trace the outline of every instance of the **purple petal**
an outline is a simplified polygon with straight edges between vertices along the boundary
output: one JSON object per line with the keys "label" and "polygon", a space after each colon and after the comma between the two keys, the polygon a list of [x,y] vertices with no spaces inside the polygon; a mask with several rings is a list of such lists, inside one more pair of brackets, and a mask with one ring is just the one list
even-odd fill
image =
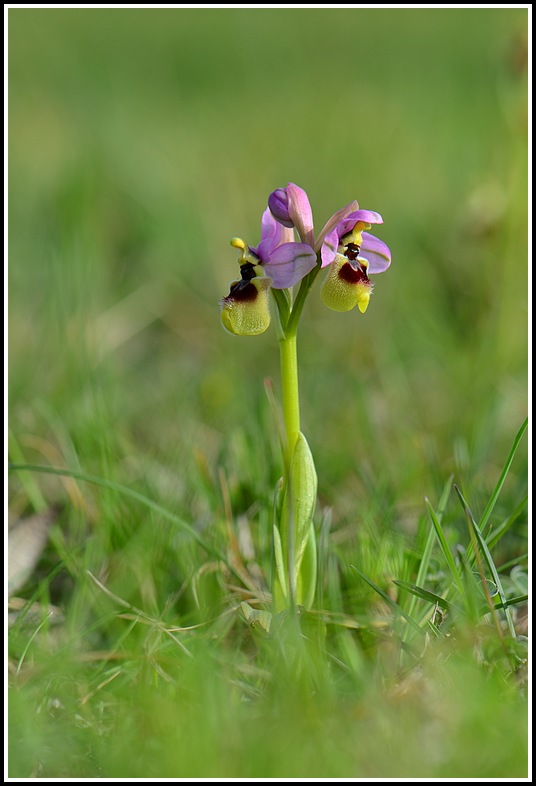
{"label": "purple petal", "polygon": [[309,200],[305,191],[293,183],[289,183],[286,190],[288,201],[288,211],[290,218],[298,232],[299,236],[303,243],[313,246],[314,242],[314,229],[312,211]]}
{"label": "purple petal", "polygon": [[382,216],[378,212],[360,209],[348,215],[348,219],[354,219],[355,222],[360,221],[371,224],[382,224],[383,220]]}
{"label": "purple petal", "polygon": [[261,241],[267,240],[275,237],[277,231],[279,226],[280,226],[271,213],[268,207],[263,213],[261,221]]}
{"label": "purple petal", "polygon": [[315,250],[318,251],[321,247],[325,237],[336,227],[339,222],[353,212],[357,211],[359,207],[357,201],[354,200],[346,206],[334,214],[328,221],[320,233],[315,244]]}
{"label": "purple petal", "polygon": [[346,218],[339,222],[338,227],[338,232],[340,238],[352,231],[357,223],[357,222],[361,221],[367,224],[379,224],[383,223],[382,217],[377,213],[373,211],[363,210],[357,210],[352,213]]}
{"label": "purple petal", "polygon": [[369,265],[367,273],[371,274],[375,274],[383,272],[388,269],[391,263],[391,253],[389,247],[382,241],[367,232],[362,232],[363,242],[360,251],[360,255],[368,261]]}
{"label": "purple petal", "polygon": [[292,229],[283,227],[273,216],[268,208],[263,212],[261,227],[261,241],[257,247],[250,247],[251,251],[257,255],[262,262],[267,261],[271,253],[275,248],[284,243],[293,242],[294,234]]}
{"label": "purple petal", "polygon": [[289,198],[286,189],[279,188],[270,194],[268,201],[268,205],[269,209],[276,220],[286,227],[291,228],[293,227],[293,223],[289,213]]}
{"label": "purple petal", "polygon": [[339,240],[337,228],[328,233],[325,237],[321,247],[322,269],[334,261],[338,250]]}
{"label": "purple petal", "polygon": [[316,255],[310,246],[305,244],[292,242],[281,245],[274,250],[269,259],[263,266],[265,272],[272,280],[272,287],[278,289],[285,289],[293,286],[297,283],[314,268],[317,262]]}

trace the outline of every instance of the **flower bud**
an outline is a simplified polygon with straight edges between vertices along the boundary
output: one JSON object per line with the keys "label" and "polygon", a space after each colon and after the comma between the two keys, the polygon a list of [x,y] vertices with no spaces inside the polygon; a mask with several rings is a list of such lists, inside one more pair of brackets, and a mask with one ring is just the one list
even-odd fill
{"label": "flower bud", "polygon": [[286,189],[280,188],[270,194],[268,201],[268,206],[274,218],[285,227],[292,228],[294,225],[289,213],[289,197]]}
{"label": "flower bud", "polygon": [[228,332],[237,335],[257,335],[264,332],[270,324],[269,293],[271,279],[267,277],[254,277],[248,280],[242,279],[231,283],[229,295],[221,299],[221,318],[223,326]]}
{"label": "flower bud", "polygon": [[366,261],[358,257],[351,261],[341,254],[337,254],[329,269],[328,274],[320,290],[321,298],[325,305],[334,310],[341,312],[348,311],[357,306],[362,313],[366,312],[372,290],[372,285],[366,273]]}

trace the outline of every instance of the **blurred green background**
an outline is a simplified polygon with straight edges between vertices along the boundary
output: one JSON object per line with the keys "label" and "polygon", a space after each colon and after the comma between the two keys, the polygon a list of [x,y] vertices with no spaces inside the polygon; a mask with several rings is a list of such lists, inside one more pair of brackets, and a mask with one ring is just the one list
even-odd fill
{"label": "blurred green background", "polygon": [[255,427],[255,408],[264,406],[263,376],[278,378],[275,330],[257,338],[231,339],[219,326],[218,301],[239,269],[228,239],[237,234],[256,244],[268,193],[291,180],[308,190],[318,230],[332,213],[354,198],[385,217],[379,234],[393,249],[392,269],[379,278],[368,314],[337,315],[322,307],[316,290],[308,303],[301,331],[303,421],[320,469],[320,491],[332,501],[364,470],[394,485],[408,504],[421,499],[438,467],[443,474],[468,463],[485,471],[502,457],[526,411],[527,269],[526,10],[197,9],[67,10],[11,9],[9,13],[10,57],[10,264],[11,412],[13,428],[43,434],[43,410],[63,423],[85,467],[104,449],[139,461],[143,452],[189,465],[194,443],[213,456],[237,427]]}
{"label": "blurred green background", "polygon": [[[293,181],[308,191],[318,231],[331,214],[353,199],[385,218],[377,233],[392,249],[391,269],[377,278],[368,313],[337,314],[324,308],[314,288],[299,325],[302,422],[318,469],[320,509],[332,506],[334,543],[354,542],[358,529],[382,525],[412,541],[427,495],[435,501],[451,472],[463,486],[476,512],[482,512],[527,408],[527,9],[9,9],[9,407],[15,459],[79,469],[144,490],[153,499],[203,529],[221,514],[220,483],[224,473],[234,514],[268,508],[279,471],[278,444],[262,380],[279,385],[276,329],[254,338],[233,338],[221,328],[218,302],[239,270],[229,239],[238,235],[254,246],[260,240],[260,219],[270,191]],[[81,503],[76,491],[54,478],[15,475],[11,482],[13,513],[21,516],[43,495],[48,504],[69,495],[73,506],[63,522],[64,552],[54,543],[68,567],[75,548],[84,547],[82,564],[96,572],[105,559],[112,559],[111,585],[130,600],[161,609],[189,572],[175,574],[173,553],[157,564],[168,541],[110,491]],[[511,513],[526,485],[524,445],[499,502],[498,515]],[[70,579],[49,581],[52,601],[67,601],[77,574],[73,567]],[[74,596],[75,626],[89,613],[87,595]]]}

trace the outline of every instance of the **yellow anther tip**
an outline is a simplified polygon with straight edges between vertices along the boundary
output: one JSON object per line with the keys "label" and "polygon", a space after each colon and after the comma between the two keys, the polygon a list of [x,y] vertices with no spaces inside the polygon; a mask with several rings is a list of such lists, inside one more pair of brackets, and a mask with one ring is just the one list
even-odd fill
{"label": "yellow anther tip", "polygon": [[240,238],[235,237],[231,239],[230,244],[233,247],[239,249],[244,250],[246,249],[246,245],[244,241]]}

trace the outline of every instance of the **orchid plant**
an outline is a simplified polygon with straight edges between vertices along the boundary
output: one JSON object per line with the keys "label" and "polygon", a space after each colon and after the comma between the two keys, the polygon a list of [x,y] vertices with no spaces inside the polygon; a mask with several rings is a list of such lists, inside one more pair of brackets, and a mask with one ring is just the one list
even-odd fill
{"label": "orchid plant", "polygon": [[297,351],[297,328],[305,301],[317,276],[324,267],[329,269],[320,290],[320,296],[325,305],[337,311],[347,311],[357,307],[363,314],[367,309],[372,291],[370,275],[385,272],[391,263],[391,252],[385,243],[367,231],[384,221],[377,212],[361,209],[355,200],[334,214],[315,238],[312,210],[306,192],[292,182],[285,188],[279,188],[270,194],[267,208],[262,216],[261,241],[257,246],[249,246],[241,238],[232,238],[231,245],[239,250],[240,279],[232,281],[228,295],[221,300],[221,319],[226,331],[236,335],[258,335],[269,327],[271,320],[270,297],[275,302],[281,361],[282,402],[284,429],[282,449],[284,470],[277,489],[274,508],[272,594],[274,612],[296,606],[311,607],[315,596],[317,572],[317,547],[313,520],[317,490],[317,477],[311,452],[300,427]]}

